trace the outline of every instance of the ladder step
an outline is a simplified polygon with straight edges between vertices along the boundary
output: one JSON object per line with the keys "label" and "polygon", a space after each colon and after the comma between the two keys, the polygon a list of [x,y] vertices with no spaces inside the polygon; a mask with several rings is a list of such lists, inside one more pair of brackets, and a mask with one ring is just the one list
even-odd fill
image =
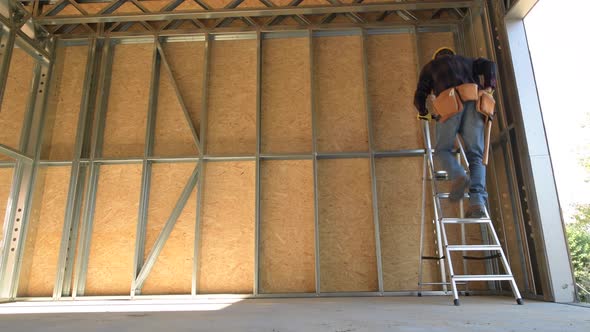
{"label": "ladder step", "polygon": [[485,218],[442,218],[441,221],[444,224],[487,224],[491,223],[491,219]]}
{"label": "ladder step", "polygon": [[513,279],[513,275],[456,275],[451,277],[456,281],[497,281],[495,280],[504,281],[510,281]]}
{"label": "ladder step", "polygon": [[[438,193],[435,195],[439,198],[444,199],[448,199],[450,197],[450,193]],[[469,193],[465,192],[467,193],[464,193],[463,198],[470,198]]]}
{"label": "ladder step", "polygon": [[447,249],[451,251],[498,251],[503,249],[500,245],[449,245],[448,244]]}

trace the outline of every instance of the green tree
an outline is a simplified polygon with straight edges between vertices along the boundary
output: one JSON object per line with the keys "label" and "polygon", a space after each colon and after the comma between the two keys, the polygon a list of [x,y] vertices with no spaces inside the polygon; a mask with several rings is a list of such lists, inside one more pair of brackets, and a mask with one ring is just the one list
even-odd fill
{"label": "green tree", "polygon": [[[576,208],[576,213],[574,217],[574,221],[566,225],[567,231],[567,237],[571,255],[576,281],[580,286],[589,291],[590,291],[590,204],[585,205],[578,205]],[[590,302],[590,294],[580,291],[580,301]]]}

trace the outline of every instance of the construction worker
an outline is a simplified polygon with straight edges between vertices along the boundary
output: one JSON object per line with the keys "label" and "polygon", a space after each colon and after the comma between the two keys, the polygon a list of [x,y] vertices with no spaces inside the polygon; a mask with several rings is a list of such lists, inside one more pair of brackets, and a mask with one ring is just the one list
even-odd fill
{"label": "construction worker", "polygon": [[[462,199],[466,188],[469,188],[469,207],[466,218],[486,218],[485,206],[487,198],[485,174],[486,170],[482,160],[484,153],[484,124],[485,116],[479,113],[476,109],[477,94],[481,91],[491,94],[496,86],[496,64],[488,59],[481,58],[475,59],[456,55],[452,48],[442,47],[435,52],[432,61],[425,65],[421,71],[414,99],[414,104],[418,111],[421,119],[433,118],[437,119],[435,155],[439,167],[446,171],[451,182],[450,200],[455,201]],[[429,115],[426,105],[426,99],[432,92],[438,98],[434,100],[435,109],[437,100],[447,96],[449,90],[455,91],[459,99],[457,111],[441,118],[441,114]],[[463,140],[467,159],[469,163],[469,176],[452,153],[457,134],[460,134]],[[476,97],[461,96],[459,87],[474,86]],[[480,76],[484,77],[480,84]]]}

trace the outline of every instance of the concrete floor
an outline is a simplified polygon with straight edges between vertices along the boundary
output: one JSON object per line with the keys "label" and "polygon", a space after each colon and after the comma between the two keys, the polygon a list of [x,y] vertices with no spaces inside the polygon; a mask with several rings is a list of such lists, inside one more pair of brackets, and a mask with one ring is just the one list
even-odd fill
{"label": "concrete floor", "polygon": [[[426,297],[342,298],[296,299],[264,299],[235,301],[223,300],[203,301],[102,301],[84,301],[53,303],[23,302],[0,305],[0,331],[13,332],[28,331],[62,332],[127,331],[243,331],[270,332],[311,331],[346,332],[377,331],[540,331],[590,331],[590,307],[530,301],[523,306],[516,305],[512,299],[505,297],[462,297],[462,306],[456,307],[451,304],[451,298],[443,296]],[[14,312],[40,312],[47,312],[43,314],[14,314]]]}

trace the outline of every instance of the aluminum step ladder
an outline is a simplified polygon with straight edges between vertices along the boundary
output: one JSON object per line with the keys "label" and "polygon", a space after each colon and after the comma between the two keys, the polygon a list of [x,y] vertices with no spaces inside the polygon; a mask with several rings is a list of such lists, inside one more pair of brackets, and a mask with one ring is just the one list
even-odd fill
{"label": "aluminum step ladder", "polygon": [[[439,191],[438,181],[446,180],[446,172],[435,172],[429,122],[422,120],[425,148],[422,190],[422,209],[420,243],[419,287],[418,296],[422,296],[422,289],[424,285],[440,285],[446,294],[450,284],[452,291],[455,305],[459,305],[459,292],[457,286],[462,285],[468,286],[468,282],[477,281],[509,281],[516,301],[521,306],[523,302],[505,254],[488,213],[486,209],[486,218],[464,218],[463,200],[470,197],[467,192],[459,202],[459,209],[460,217],[449,218],[443,216],[441,199],[449,199],[449,193],[443,193]],[[424,256],[424,241],[426,210],[427,182],[430,182],[434,213],[433,217],[435,240],[435,256]],[[500,258],[505,274],[486,274],[480,275],[468,274],[466,260],[473,259],[488,260]],[[423,282],[423,263],[428,260],[437,262],[440,270],[441,282]],[[484,243],[475,245],[466,243],[465,226],[470,224],[479,225],[488,236],[482,236]],[[449,244],[447,236],[447,229],[448,225],[461,225],[461,244]],[[461,275],[455,274],[451,254],[454,252],[462,252],[463,264],[463,270],[466,274]],[[460,140],[457,138],[460,154],[468,168],[468,163]],[[485,256],[479,257],[467,256],[468,252],[483,252]],[[445,263],[448,264],[448,276],[450,280],[448,283]],[[468,287],[464,292],[468,295]]]}

